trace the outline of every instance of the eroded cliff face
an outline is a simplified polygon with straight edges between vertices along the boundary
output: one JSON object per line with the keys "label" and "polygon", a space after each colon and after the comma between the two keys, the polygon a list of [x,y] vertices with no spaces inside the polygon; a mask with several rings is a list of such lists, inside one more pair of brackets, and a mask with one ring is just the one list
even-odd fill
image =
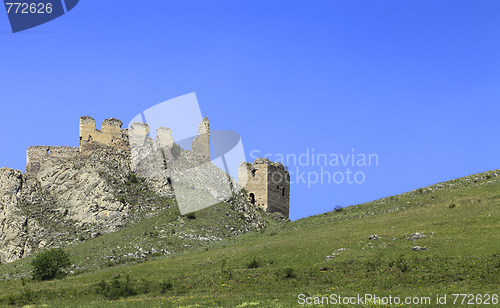
{"label": "eroded cliff face", "polygon": [[35,244],[29,234],[39,231],[39,226],[36,220],[29,216],[25,210],[28,203],[40,201],[37,199],[39,195],[36,181],[27,179],[25,175],[19,171],[7,168],[1,168],[0,173],[0,262],[10,262],[18,259],[31,252],[32,248]]}
{"label": "eroded cliff face", "polygon": [[116,198],[117,192],[117,185],[126,182],[128,176],[131,172],[129,155],[126,148],[102,146],[97,146],[93,149],[88,148],[75,158],[53,162],[44,163],[38,172],[32,175],[39,184],[42,191],[52,197],[58,211],[67,219],[74,220],[76,225],[96,224],[105,223],[111,230],[118,223],[122,213],[126,212],[127,206]]}

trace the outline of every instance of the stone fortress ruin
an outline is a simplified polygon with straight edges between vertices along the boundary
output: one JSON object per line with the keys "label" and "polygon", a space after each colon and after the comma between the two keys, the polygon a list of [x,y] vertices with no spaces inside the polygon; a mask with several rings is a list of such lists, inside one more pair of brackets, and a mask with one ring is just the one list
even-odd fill
{"label": "stone fortress ruin", "polygon": [[278,212],[282,214],[286,217],[289,217],[290,182],[290,178],[289,173],[281,163],[272,162],[266,158],[257,158],[253,164],[244,162],[240,165],[239,172],[240,183],[246,180],[245,188],[248,194],[250,204],[257,206],[269,212]]}
{"label": "stone fortress ruin", "polygon": [[[27,149],[27,157],[26,174],[36,176],[42,166],[75,159],[96,148],[104,146],[120,149],[125,155],[130,155],[131,161],[131,170],[143,177],[148,178],[164,177],[167,183],[171,184],[172,172],[180,172],[183,176],[187,169],[177,168],[168,164],[180,156],[189,161],[199,165],[210,162],[210,145],[209,122],[208,118],[203,119],[198,128],[198,135],[193,139],[190,151],[182,149],[175,143],[170,129],[162,127],[156,130],[156,140],[151,139],[148,124],[133,122],[129,129],[122,129],[123,124],[120,120],[112,118],[103,121],[101,129],[96,129],[96,122],[93,118],[85,116],[80,118],[79,127],[79,147],[55,146],[32,146]],[[241,162],[238,174],[239,183],[243,185],[248,194],[249,203],[268,212],[277,212],[284,216],[289,218],[290,176],[285,167],[280,163],[275,163],[263,158],[259,158],[253,163]],[[198,182],[213,182],[214,173],[202,175],[198,174],[190,175],[197,178]],[[220,200],[225,193],[219,193],[219,198],[215,197],[215,201]],[[232,183],[233,179],[230,179],[231,185],[238,185]],[[196,167],[190,173],[196,172]],[[211,193],[217,196],[217,191]],[[218,169],[219,174],[224,171]]]}

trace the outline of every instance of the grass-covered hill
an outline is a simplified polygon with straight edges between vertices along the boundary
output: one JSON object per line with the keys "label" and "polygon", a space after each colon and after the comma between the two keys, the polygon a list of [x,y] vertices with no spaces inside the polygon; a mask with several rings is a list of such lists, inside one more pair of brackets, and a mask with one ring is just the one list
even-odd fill
{"label": "grass-covered hill", "polygon": [[[77,271],[63,279],[45,282],[36,282],[26,279],[13,279],[0,281],[0,305],[39,305],[61,307],[75,306],[96,307],[123,307],[127,306],[148,307],[284,307],[299,306],[299,293],[304,298],[325,297],[335,294],[343,297],[370,294],[379,296],[431,298],[430,304],[420,306],[436,307],[436,294],[447,295],[447,306],[452,306],[454,294],[490,294],[489,307],[494,307],[494,294],[500,295],[500,171],[491,171],[412,191],[404,194],[338,210],[292,222],[272,224],[261,232],[251,232],[184,251],[156,257],[152,253],[137,261],[108,263],[100,267],[91,267],[86,271]],[[67,249],[74,263],[91,260],[95,250],[130,244],[142,233],[153,232],[152,240],[156,241],[164,233],[175,232],[163,222],[164,217],[159,215],[133,227],[72,246]],[[3,277],[27,270],[30,259],[26,258],[0,267]],[[209,209],[196,213],[196,217],[185,223],[207,222],[211,219]],[[374,306],[373,302],[365,302],[365,306]],[[114,256],[115,250],[108,254]]]}

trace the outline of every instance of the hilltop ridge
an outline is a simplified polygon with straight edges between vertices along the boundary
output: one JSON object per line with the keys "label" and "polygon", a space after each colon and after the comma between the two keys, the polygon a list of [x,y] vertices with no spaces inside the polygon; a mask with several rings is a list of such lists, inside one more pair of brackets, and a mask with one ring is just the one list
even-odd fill
{"label": "hilltop ridge", "polygon": [[[11,262],[45,248],[54,247],[63,247],[130,227],[144,220],[161,214],[166,211],[179,218],[184,214],[178,203],[181,190],[194,203],[202,201],[209,205],[220,204],[212,210],[220,213],[212,218],[219,223],[224,222],[224,231],[213,229],[202,230],[200,237],[212,239],[263,228],[268,225],[270,214],[249,203],[249,198],[236,181],[210,161],[209,118],[203,119],[198,129],[199,135],[194,138],[191,151],[184,150],[173,141],[172,132],[167,128],[158,128],[155,141],[149,135],[149,126],[144,123],[132,123],[130,129],[121,129],[122,121],[115,119],[104,119],[101,130],[96,129],[95,120],[89,117],[80,117],[79,147],[49,146],[28,147],[26,173],[8,168],[0,168],[0,228],[2,232],[0,239],[0,263]],[[167,247],[162,247],[164,252],[173,251]],[[288,218],[274,215],[278,219]]]}

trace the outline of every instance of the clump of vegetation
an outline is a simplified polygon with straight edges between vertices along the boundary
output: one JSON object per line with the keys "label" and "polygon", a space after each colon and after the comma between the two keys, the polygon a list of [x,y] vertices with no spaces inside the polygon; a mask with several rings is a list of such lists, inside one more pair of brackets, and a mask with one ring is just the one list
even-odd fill
{"label": "clump of vegetation", "polygon": [[402,254],[400,257],[395,260],[392,260],[388,262],[389,269],[390,268],[395,267],[397,268],[403,273],[408,271],[408,265]]}
{"label": "clump of vegetation", "polygon": [[130,172],[127,177],[125,181],[124,182],[125,185],[129,186],[133,184],[137,184],[139,183],[139,179],[134,172]]}
{"label": "clump of vegetation", "polygon": [[137,291],[133,286],[129,275],[126,276],[124,280],[120,280],[120,275],[116,275],[110,283],[106,283],[103,279],[96,287],[96,292],[103,295],[109,299],[114,300],[118,299],[121,297],[125,297],[137,295]]}
{"label": "clump of vegetation", "polygon": [[260,265],[257,259],[256,258],[255,256],[251,261],[246,264],[246,267],[249,269],[254,269],[260,267]]}
{"label": "clump of vegetation", "polygon": [[277,271],[276,272],[276,276],[280,279],[284,279],[295,278],[296,276],[295,272],[293,268],[288,267],[286,268],[281,269]]}
{"label": "clump of vegetation", "polygon": [[338,206],[335,206],[334,211],[336,212],[340,212],[344,209],[339,205],[336,205]]}
{"label": "clump of vegetation", "polygon": [[136,184],[139,183],[137,176],[136,177],[135,173],[129,173],[128,178],[128,183],[132,184]]}
{"label": "clump of vegetation", "polygon": [[34,301],[35,297],[34,293],[28,288],[23,288],[22,292],[17,295],[10,295],[6,297],[6,302],[8,305],[22,307],[26,305],[28,305]]}
{"label": "clump of vegetation", "polygon": [[56,248],[41,252],[36,256],[32,262],[33,272],[33,279],[39,281],[51,280],[57,278],[63,278],[66,274],[65,269],[71,265],[69,255],[60,248]]}
{"label": "clump of vegetation", "polygon": [[173,288],[173,284],[169,282],[164,281],[160,283],[160,290],[162,294],[166,293],[169,290]]}
{"label": "clump of vegetation", "polygon": [[227,276],[227,278],[231,279],[232,277],[232,269],[230,267],[226,267],[227,263],[227,259],[225,256],[221,261],[221,273]]}
{"label": "clump of vegetation", "polygon": [[451,209],[456,207],[456,205],[457,204],[453,203],[449,205],[450,210]]}
{"label": "clump of vegetation", "polygon": [[154,292],[159,292],[163,294],[174,288],[172,282],[166,281],[157,282],[143,279],[139,280],[134,280],[127,274],[122,278],[122,274],[117,274],[109,282],[103,279],[93,287],[95,293],[102,295],[108,299],[115,300],[132,296]]}
{"label": "clump of vegetation", "polygon": [[191,219],[196,219],[196,214],[193,212],[189,213],[188,213],[184,216],[187,218],[193,220]]}

